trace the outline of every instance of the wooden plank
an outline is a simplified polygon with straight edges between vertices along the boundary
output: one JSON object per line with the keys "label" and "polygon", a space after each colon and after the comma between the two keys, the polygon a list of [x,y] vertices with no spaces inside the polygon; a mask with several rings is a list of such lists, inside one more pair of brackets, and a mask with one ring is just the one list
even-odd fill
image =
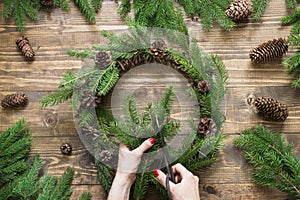
{"label": "wooden plank", "polygon": [[[71,11],[65,12],[58,8],[49,12],[39,11],[39,22],[28,21],[25,33],[18,33],[12,19],[7,20],[3,18],[3,3],[0,3],[0,98],[7,94],[17,92],[28,94],[30,100],[28,105],[23,109],[10,110],[0,109],[0,131],[13,124],[22,117],[27,120],[33,136],[32,154],[39,153],[44,161],[43,172],[60,176],[67,167],[74,167],[76,172],[74,178],[72,199],[77,199],[83,191],[90,191],[93,195],[93,199],[105,199],[106,196],[97,179],[96,170],[93,160],[78,137],[73,119],[73,114],[68,102],[53,107],[43,108],[38,104],[38,100],[44,96],[56,91],[63,74],[69,70],[78,71],[84,63],[79,59],[67,57],[66,50],[89,48],[96,43],[105,43],[106,39],[100,35],[100,30],[111,30],[116,33],[126,29],[125,24],[117,14],[117,6],[114,1],[106,0],[96,18],[96,24],[87,23],[77,7],[71,2]],[[290,87],[292,77],[287,75],[280,59],[264,64],[252,63],[249,58],[249,51],[261,43],[274,38],[282,37],[286,38],[289,34],[290,26],[282,27],[280,23],[281,16],[290,13],[285,8],[285,2],[280,0],[274,0],[269,3],[261,20],[257,21],[251,20],[239,23],[233,31],[225,31],[216,24],[209,32],[203,31],[200,23],[185,19],[191,36],[196,38],[204,53],[218,54],[223,60],[227,67],[229,75],[228,90],[222,107],[227,119],[223,129],[229,136],[226,140],[225,148],[218,155],[218,161],[208,169],[196,171],[200,178],[201,199],[285,199],[287,195],[271,188],[263,188],[251,183],[251,166],[246,163],[239,151],[232,144],[233,139],[243,130],[258,124],[263,124],[273,130],[284,132],[288,141],[295,145],[295,155],[300,156],[299,118],[300,114],[299,95],[299,90],[295,90]],[[290,114],[286,122],[280,123],[263,120],[253,113],[245,101],[250,93],[276,98],[289,106]],[[26,62],[15,45],[15,39],[23,34],[28,37],[36,53],[35,62]],[[62,142],[69,142],[73,147],[73,155],[65,156],[60,153],[59,147]],[[160,195],[151,188],[148,192],[145,199],[159,199]],[[298,50],[291,47],[282,60],[287,58]],[[129,85],[141,84],[146,76],[141,76],[139,82],[129,82]],[[153,97],[155,93],[157,88],[153,88]],[[143,95],[136,92],[137,96]],[[115,105],[115,109],[121,108]],[[165,84],[166,80],[160,81]]]}

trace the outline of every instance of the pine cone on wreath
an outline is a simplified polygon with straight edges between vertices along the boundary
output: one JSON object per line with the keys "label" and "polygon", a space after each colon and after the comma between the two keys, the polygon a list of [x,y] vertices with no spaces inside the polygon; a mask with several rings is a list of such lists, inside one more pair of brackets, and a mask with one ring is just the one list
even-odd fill
{"label": "pine cone on wreath", "polygon": [[234,0],[236,1],[232,2],[226,10],[225,12],[228,17],[234,21],[236,21],[247,18],[252,14],[253,9],[253,5],[251,1],[249,0]]}
{"label": "pine cone on wreath", "polygon": [[198,125],[198,134],[203,137],[206,137],[215,135],[217,132],[217,126],[215,122],[214,123],[213,119],[209,118],[204,118],[200,119],[200,121]]}
{"label": "pine cone on wreath", "polygon": [[15,40],[17,46],[20,50],[27,60],[33,60],[33,58],[35,54],[35,53],[32,48],[30,44],[28,39],[26,37],[22,36],[20,38],[16,39],[16,42]]}
{"label": "pine cone on wreath", "polygon": [[288,45],[286,43],[285,39],[281,38],[277,38],[279,39],[275,39],[267,41],[254,48],[250,51],[249,58],[250,56],[251,61],[259,62],[263,62],[275,59],[275,58],[280,57],[284,54],[285,54],[288,49]]}
{"label": "pine cone on wreath", "polygon": [[82,92],[82,97],[80,106],[84,107],[85,108],[94,108],[98,105],[96,104],[100,104],[102,99],[101,98],[100,96],[96,95],[92,95],[85,91]]}
{"label": "pine cone on wreath", "polygon": [[250,95],[247,100],[247,101],[249,105],[253,105],[256,109],[256,112],[259,113],[263,114],[265,118],[271,119],[275,121],[284,121],[287,119],[289,111],[288,110],[287,106],[281,103],[280,103],[276,100],[271,98],[261,97],[256,98],[252,95]]}
{"label": "pine cone on wreath", "polygon": [[150,52],[149,52],[153,57],[158,58],[162,58],[166,55],[165,53],[166,47],[166,43],[162,40],[156,40],[158,41],[154,41],[151,45]]}
{"label": "pine cone on wreath", "polygon": [[94,59],[95,64],[97,68],[102,69],[106,69],[111,63],[112,62],[111,57],[107,52],[101,51],[99,52],[97,52]]}
{"label": "pine cone on wreath", "polygon": [[99,154],[99,159],[101,162],[105,162],[105,163],[109,162],[112,158],[112,155],[110,151],[106,150],[102,150]]}
{"label": "pine cone on wreath", "polygon": [[208,92],[210,89],[210,85],[208,81],[206,80],[202,80],[198,82],[197,87],[198,91],[200,91],[202,93]]}
{"label": "pine cone on wreath", "polygon": [[49,7],[53,6],[53,0],[40,0],[40,3],[42,6]]}
{"label": "pine cone on wreath", "polygon": [[25,106],[28,100],[28,97],[24,94],[20,94],[14,93],[16,94],[10,94],[5,96],[3,100],[1,102],[1,106],[4,108],[14,108],[22,106]]}

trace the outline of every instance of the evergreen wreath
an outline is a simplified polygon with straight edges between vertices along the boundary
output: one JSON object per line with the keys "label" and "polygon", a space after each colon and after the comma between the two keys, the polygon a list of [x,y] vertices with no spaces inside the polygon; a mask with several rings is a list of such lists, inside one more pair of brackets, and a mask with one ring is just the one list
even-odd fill
{"label": "evergreen wreath", "polygon": [[[115,171],[105,164],[118,165],[109,161],[114,161],[119,152],[102,143],[104,141],[114,145],[123,143],[131,149],[138,147],[144,139],[137,135],[146,131],[155,132],[154,116],[158,116],[158,120],[162,125],[162,132],[167,140],[177,135],[180,128],[180,123],[170,119],[170,114],[174,97],[173,87],[168,87],[160,101],[146,105],[143,111],[139,114],[134,97],[130,96],[124,99],[124,122],[119,122],[114,119],[111,113],[101,102],[114,87],[121,76],[134,67],[147,63],[156,63],[170,66],[183,74],[187,79],[191,86],[188,92],[197,99],[199,106],[197,114],[200,120],[198,124],[191,124],[192,131],[196,137],[187,139],[181,142],[186,145],[193,144],[175,161],[183,164],[191,171],[213,164],[216,159],[216,153],[222,148],[225,135],[221,130],[225,118],[219,106],[223,99],[225,91],[225,86],[227,79],[227,72],[221,59],[215,55],[203,56],[195,40],[189,40],[183,33],[162,29],[152,29],[140,26],[129,20],[129,32],[118,35],[102,30],[102,34],[110,41],[105,45],[94,45],[92,49],[72,50],[67,53],[71,56],[92,59],[96,62],[90,66],[84,67],[79,73],[67,72],[58,87],[58,91],[39,100],[43,107],[56,105],[72,98],[72,107],[79,111],[74,117],[80,129],[79,134],[96,149],[94,153],[97,160],[98,176],[102,187],[108,192],[112,183]],[[165,192],[154,176],[145,169],[146,165],[141,165],[140,169],[142,173],[137,174],[132,193],[133,199],[143,199],[149,183],[154,183],[159,191]],[[162,147],[158,141],[150,151],[155,151]],[[177,48],[166,45],[177,44]],[[171,156],[177,152],[168,151]],[[159,135],[154,137],[160,142]],[[155,33],[155,38],[151,37],[151,33]]]}
{"label": "evergreen wreath", "polygon": [[284,134],[270,130],[261,125],[259,125],[250,129],[244,130],[239,137],[235,137],[234,143],[236,147],[242,150],[244,158],[253,166],[252,173],[253,177],[252,181],[257,184],[268,187],[274,187],[284,192],[288,193],[288,199],[292,200],[300,198],[300,176],[299,178],[300,170],[300,165],[299,158],[293,155],[293,146],[286,141]]}
{"label": "evergreen wreath", "polygon": [[[71,184],[74,173],[74,168],[67,168],[61,178],[57,180],[57,177],[46,174],[40,177],[40,171],[42,167],[43,163],[42,159],[37,155],[29,158],[29,154],[32,141],[30,131],[27,127],[27,123],[23,120],[18,120],[13,126],[6,129],[0,134],[0,200],[17,200],[21,199],[42,200],[55,200],[62,199],[66,200],[70,198],[72,191]],[[83,193],[79,199],[80,200],[91,200],[91,193]]]}

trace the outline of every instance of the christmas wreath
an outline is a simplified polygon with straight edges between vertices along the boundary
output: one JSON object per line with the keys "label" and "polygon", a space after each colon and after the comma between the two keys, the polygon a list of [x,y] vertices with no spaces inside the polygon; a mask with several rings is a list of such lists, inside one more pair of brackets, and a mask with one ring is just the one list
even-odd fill
{"label": "christmas wreath", "polygon": [[[150,183],[156,184],[158,190],[165,193],[162,187],[151,173],[153,169],[165,167],[159,153],[164,147],[167,151],[171,162],[180,162],[192,171],[212,164],[216,159],[216,154],[223,145],[224,133],[220,130],[225,119],[220,106],[224,96],[227,77],[225,66],[218,56],[212,55],[203,55],[196,41],[179,32],[164,29],[140,27],[136,25],[129,27],[127,32],[117,34],[102,30],[102,35],[108,39],[107,45],[94,45],[92,49],[72,50],[67,53],[71,56],[84,58],[84,66],[78,73],[67,72],[59,85],[58,91],[41,99],[40,103],[44,106],[55,105],[72,98],[72,105],[76,127],[79,135],[85,146],[95,157],[97,161],[98,175],[101,184],[105,190],[109,191],[114,175],[117,163],[118,143],[124,143],[131,149],[137,148],[149,135],[158,141],[143,159],[131,194],[133,199],[142,199]],[[139,109],[133,95],[127,95],[123,103],[123,120],[116,120],[111,111],[105,104],[120,78],[135,67],[145,65],[163,67],[170,67],[181,73],[189,83],[186,93],[190,98],[196,98],[197,105],[191,105],[196,114],[186,120],[189,126],[188,133],[181,122],[171,117],[172,104],[176,96],[172,86],[166,86],[160,101],[149,103],[145,105],[144,109]],[[167,146],[162,147],[159,135],[157,133],[159,129],[166,140]],[[154,159],[148,160],[149,156]]]}

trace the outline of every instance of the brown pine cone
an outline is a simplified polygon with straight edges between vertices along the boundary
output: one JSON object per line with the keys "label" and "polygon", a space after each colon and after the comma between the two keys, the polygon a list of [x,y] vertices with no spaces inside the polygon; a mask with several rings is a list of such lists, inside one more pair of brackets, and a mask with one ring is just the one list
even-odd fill
{"label": "brown pine cone", "polygon": [[210,89],[210,85],[207,80],[202,80],[198,82],[197,87],[198,91],[202,92],[203,93],[208,92]]}
{"label": "brown pine cone", "polygon": [[252,61],[259,62],[263,62],[275,59],[275,58],[280,57],[284,54],[285,54],[288,49],[288,45],[286,43],[285,39],[281,38],[276,39],[270,40],[268,41],[263,43],[251,50],[249,56],[251,60]]}
{"label": "brown pine cone", "polygon": [[97,52],[94,59],[95,64],[97,68],[102,69],[106,69],[111,63],[112,62],[111,57],[107,52],[101,51],[99,52]]}
{"label": "brown pine cone", "polygon": [[49,7],[53,6],[53,0],[40,0],[40,3],[42,6]]}
{"label": "brown pine cone", "polygon": [[204,118],[200,119],[200,121],[198,125],[198,134],[203,137],[206,137],[215,135],[217,132],[217,126],[213,119],[209,118]]}
{"label": "brown pine cone", "polygon": [[1,102],[1,106],[4,108],[14,108],[22,106],[25,106],[28,100],[28,97],[24,94],[20,94],[14,93],[16,94],[10,94],[5,96],[3,100]]}
{"label": "brown pine cone", "polygon": [[247,18],[248,17],[252,14],[253,9],[253,5],[251,1],[247,0],[235,0],[235,1],[231,3],[225,12],[228,17],[235,21],[236,21]]}
{"label": "brown pine cone", "polygon": [[166,47],[166,43],[162,40],[156,40],[158,41],[154,41],[151,45],[150,52],[149,52],[153,57],[158,58],[162,58],[166,55],[165,53]]}
{"label": "brown pine cone", "polygon": [[60,149],[62,154],[66,155],[70,155],[72,152],[72,148],[70,144],[68,143],[63,143],[62,145],[61,143]]}
{"label": "brown pine cone", "polygon": [[102,150],[99,154],[99,160],[102,162],[106,162],[106,163],[110,161],[112,159],[112,155],[110,151],[106,150]]}
{"label": "brown pine cone", "polygon": [[276,121],[285,121],[287,118],[289,113],[288,110],[287,106],[281,103],[280,103],[276,100],[271,98],[261,97],[255,98],[252,96],[247,99],[249,105],[251,105],[255,106],[257,113],[259,113],[263,114],[265,118],[270,119]]}
{"label": "brown pine cone", "polygon": [[24,56],[25,56],[26,60],[33,60],[35,53],[32,48],[30,44],[28,39],[26,37],[22,36],[19,38],[15,40],[16,44]]}

